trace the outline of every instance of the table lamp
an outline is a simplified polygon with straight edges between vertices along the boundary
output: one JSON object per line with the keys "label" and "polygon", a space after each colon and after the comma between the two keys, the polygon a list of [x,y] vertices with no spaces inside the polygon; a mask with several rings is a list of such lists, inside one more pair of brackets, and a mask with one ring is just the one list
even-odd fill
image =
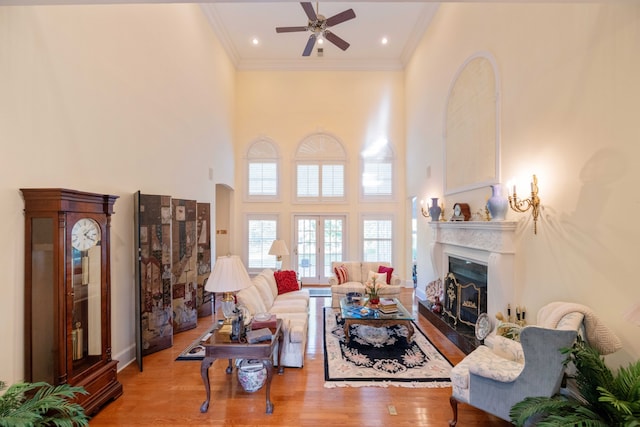
{"label": "table lamp", "polygon": [[234,292],[251,286],[251,280],[240,258],[236,255],[218,257],[215,263],[210,277],[205,286],[206,291],[217,293],[223,293],[221,306],[225,319],[225,323],[231,323],[236,308]]}
{"label": "table lamp", "polygon": [[277,260],[276,266],[277,270],[281,270],[282,262],[282,255],[289,255],[289,253],[285,241],[281,239],[276,239],[278,240],[274,240],[269,251],[269,255],[275,255]]}

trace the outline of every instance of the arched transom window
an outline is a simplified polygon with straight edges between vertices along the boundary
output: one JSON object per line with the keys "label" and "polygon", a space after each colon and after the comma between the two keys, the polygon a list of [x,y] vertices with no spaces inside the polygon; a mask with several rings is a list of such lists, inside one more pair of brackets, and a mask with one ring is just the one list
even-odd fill
{"label": "arched transom window", "polygon": [[247,154],[247,183],[246,196],[248,200],[273,200],[279,198],[279,155],[275,144],[270,140],[263,138],[252,143],[249,148]]}
{"label": "arched transom window", "polygon": [[305,203],[314,202],[339,202],[345,200],[345,173],[346,153],[342,144],[333,136],[323,133],[316,133],[305,138],[299,145],[295,155],[296,165],[296,201]]}

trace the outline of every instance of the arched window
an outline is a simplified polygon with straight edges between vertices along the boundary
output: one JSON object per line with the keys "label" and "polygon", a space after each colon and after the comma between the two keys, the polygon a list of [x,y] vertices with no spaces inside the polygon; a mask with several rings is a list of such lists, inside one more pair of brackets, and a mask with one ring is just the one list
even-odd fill
{"label": "arched window", "polygon": [[316,133],[305,138],[299,145],[295,155],[296,165],[296,201],[304,203],[315,202],[328,202],[332,203],[345,201],[345,173],[346,153],[342,144],[334,137],[325,133]]}
{"label": "arched window", "polygon": [[394,180],[393,181],[394,171],[393,164],[394,160],[392,151],[386,140],[381,140],[380,142],[372,144],[363,151],[361,155],[362,161],[361,190],[363,199],[374,199],[379,200],[392,199]]}
{"label": "arched window", "polygon": [[279,155],[275,144],[270,139],[262,138],[250,144],[247,154],[247,180],[246,197],[248,201],[257,201],[266,200],[271,201],[279,199]]}

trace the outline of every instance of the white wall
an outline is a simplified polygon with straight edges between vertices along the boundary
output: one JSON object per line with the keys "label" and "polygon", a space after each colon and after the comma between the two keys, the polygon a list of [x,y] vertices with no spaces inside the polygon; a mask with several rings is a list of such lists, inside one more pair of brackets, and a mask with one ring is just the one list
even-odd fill
{"label": "white wall", "polygon": [[[360,229],[361,213],[381,213],[394,215],[395,227],[394,264],[398,269],[399,276],[410,280],[410,270],[406,271],[402,263],[406,256],[406,229],[404,160],[405,156],[403,121],[404,109],[403,73],[399,71],[381,72],[315,72],[241,71],[237,77],[236,158],[245,159],[250,144],[260,137],[267,137],[276,143],[281,155],[282,198],[278,203],[247,203],[244,199],[244,188],[238,188],[235,200],[238,212],[278,213],[280,220],[280,237],[286,241],[290,251],[293,240],[293,224],[292,217],[293,213],[314,214],[347,213],[348,240],[345,260],[356,260],[362,257]],[[347,202],[342,204],[293,204],[295,170],[294,155],[299,144],[305,137],[316,132],[326,132],[335,136],[345,147],[347,154]],[[396,159],[396,181],[393,201],[362,203],[360,197],[361,151],[380,137],[387,137]],[[236,253],[243,253],[245,240],[245,217],[237,217]],[[244,164],[239,162],[236,172],[236,182],[246,183]],[[291,255],[283,260],[283,268],[290,268],[292,259]]]}
{"label": "white wall", "polygon": [[213,203],[215,182],[233,186],[234,165],[232,149],[235,72],[198,7],[194,5],[129,5],[119,6],[0,7],[0,236],[0,270],[4,272],[3,296],[0,302],[0,339],[4,350],[0,354],[0,379],[10,384],[23,378],[24,296],[24,235],[23,202],[19,187],[60,187],[118,195],[112,222],[112,344],[114,357],[127,364],[135,355],[133,232],[133,193],[163,194]]}
{"label": "white wall", "polygon": [[[502,301],[501,306],[521,304],[534,314],[545,303],[555,300],[573,301],[590,306],[623,341],[624,349],[607,358],[613,364],[625,364],[640,357],[640,327],[626,319],[625,314],[640,304],[640,287],[636,282],[635,266],[640,230],[635,211],[640,203],[637,187],[640,172],[636,164],[640,151],[637,101],[640,95],[640,4],[636,2],[610,4],[442,4],[406,71],[407,194],[422,197],[431,194],[443,195],[443,113],[452,79],[467,58],[480,51],[490,52],[496,61],[500,78],[502,182],[514,177],[528,178],[535,172],[539,178],[540,196],[544,208],[536,237],[533,233],[530,215],[509,212],[507,219],[519,220],[515,291],[517,301]],[[419,221],[419,284],[422,288],[434,278],[428,255],[431,236],[427,222]],[[444,204],[450,209],[454,202],[469,202],[473,211],[484,206],[491,192],[488,188],[447,196]],[[431,177],[427,179],[426,164],[431,164]]]}

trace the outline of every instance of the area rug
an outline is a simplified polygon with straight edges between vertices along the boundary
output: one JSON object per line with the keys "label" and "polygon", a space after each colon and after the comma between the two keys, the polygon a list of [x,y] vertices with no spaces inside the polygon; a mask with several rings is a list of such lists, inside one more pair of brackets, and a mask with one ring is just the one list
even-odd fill
{"label": "area rug", "polygon": [[325,378],[324,388],[373,386],[384,387],[394,386],[399,387],[422,388],[450,387],[450,373],[452,365],[429,340],[415,324],[413,324],[415,330],[412,341],[407,340],[409,331],[406,326],[400,325],[389,327],[375,327],[367,325],[352,325],[350,332],[350,343],[346,344],[340,311],[326,306],[324,312],[324,344]]}
{"label": "area rug", "polygon": [[223,321],[219,320],[218,322],[204,333],[190,344],[187,348],[184,349],[176,359],[176,361],[199,361],[204,359],[205,351],[202,342],[207,340],[211,334],[216,329],[220,327]]}

